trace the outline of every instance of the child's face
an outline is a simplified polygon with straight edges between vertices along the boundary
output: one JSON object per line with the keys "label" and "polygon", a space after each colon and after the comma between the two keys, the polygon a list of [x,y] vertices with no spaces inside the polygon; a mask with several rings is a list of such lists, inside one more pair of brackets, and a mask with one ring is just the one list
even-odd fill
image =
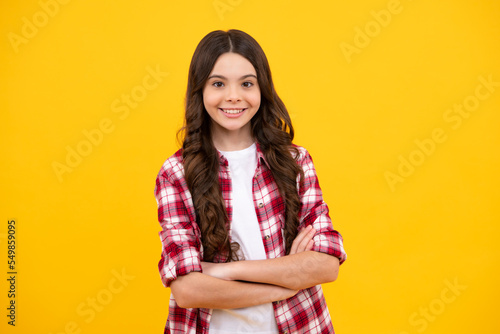
{"label": "child's face", "polygon": [[251,125],[250,121],[259,109],[261,100],[260,88],[258,84],[256,71],[252,64],[244,57],[235,53],[224,53],[217,60],[211,72],[203,90],[203,99],[205,108],[212,119],[212,136],[217,137],[228,135],[233,139],[240,140],[248,140],[251,136]]}

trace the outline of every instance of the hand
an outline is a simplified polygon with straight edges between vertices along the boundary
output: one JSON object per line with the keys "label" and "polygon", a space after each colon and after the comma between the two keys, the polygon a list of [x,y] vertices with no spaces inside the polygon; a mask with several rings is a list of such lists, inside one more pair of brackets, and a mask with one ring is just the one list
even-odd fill
{"label": "hand", "polygon": [[276,301],[279,301],[284,300],[292,297],[296,295],[300,290],[289,289],[287,288],[277,287],[283,290],[283,296]]}
{"label": "hand", "polygon": [[308,251],[311,250],[314,244],[313,238],[316,232],[316,230],[310,225],[301,230],[297,235],[292,244],[291,250],[290,251],[290,255],[299,253],[304,251]]}
{"label": "hand", "polygon": [[217,263],[205,262],[201,262],[203,274],[204,274],[217,278],[226,280],[230,280],[228,268],[229,263]]}

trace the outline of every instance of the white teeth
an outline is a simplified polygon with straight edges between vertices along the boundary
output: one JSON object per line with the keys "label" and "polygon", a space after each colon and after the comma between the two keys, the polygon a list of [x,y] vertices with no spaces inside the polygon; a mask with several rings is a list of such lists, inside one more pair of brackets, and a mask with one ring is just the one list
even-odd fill
{"label": "white teeth", "polygon": [[230,114],[237,114],[243,112],[244,109],[220,109],[224,111],[223,112]]}

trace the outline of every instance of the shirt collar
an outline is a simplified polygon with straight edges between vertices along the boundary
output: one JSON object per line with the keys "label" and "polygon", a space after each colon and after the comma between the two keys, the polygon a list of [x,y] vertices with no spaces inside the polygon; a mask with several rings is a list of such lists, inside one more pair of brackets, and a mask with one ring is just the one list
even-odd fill
{"label": "shirt collar", "polygon": [[260,144],[258,143],[256,143],[257,153],[257,160],[260,165],[261,160],[262,161],[263,161],[266,166],[270,169],[270,167],[260,147]]}

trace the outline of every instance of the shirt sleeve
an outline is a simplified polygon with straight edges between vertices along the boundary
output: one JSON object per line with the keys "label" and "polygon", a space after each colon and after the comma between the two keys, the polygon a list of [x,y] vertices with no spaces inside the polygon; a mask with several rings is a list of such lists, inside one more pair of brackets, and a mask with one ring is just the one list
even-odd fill
{"label": "shirt sleeve", "polygon": [[347,258],[343,245],[343,239],[340,233],[333,228],[327,204],[324,202],[312,158],[305,149],[301,148],[300,151],[299,165],[303,168],[304,174],[304,182],[303,186],[299,188],[299,194],[301,201],[300,228],[310,225],[317,231],[315,236],[313,237],[314,245],[312,250],[315,251],[329,254],[339,258],[341,265]]}
{"label": "shirt sleeve", "polygon": [[194,212],[190,212],[189,208],[193,208],[190,194],[183,178],[181,180],[169,177],[164,172],[159,174],[156,180],[155,195],[158,206],[158,219],[162,229],[159,233],[162,244],[162,249],[161,258],[158,265],[163,285],[168,288],[172,281],[178,277],[189,273],[195,271],[201,272],[201,235],[198,226],[195,221]]}

